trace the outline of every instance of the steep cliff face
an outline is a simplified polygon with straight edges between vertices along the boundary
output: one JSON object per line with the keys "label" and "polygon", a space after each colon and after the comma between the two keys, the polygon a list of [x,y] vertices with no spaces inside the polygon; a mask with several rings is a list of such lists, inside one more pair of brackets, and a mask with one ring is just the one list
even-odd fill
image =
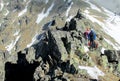
{"label": "steep cliff face", "polygon": [[[105,81],[118,81],[120,76],[120,62],[119,58],[120,42],[119,38],[117,36],[119,33],[119,25],[120,17],[100,6],[92,3],[87,0],[86,1],[78,0],[21,0],[1,0],[0,7],[0,61],[0,81],[100,81],[98,80]],[[97,35],[96,41],[98,44],[98,49],[89,49],[88,42],[84,36],[84,32],[87,28],[91,28],[95,30]]]}

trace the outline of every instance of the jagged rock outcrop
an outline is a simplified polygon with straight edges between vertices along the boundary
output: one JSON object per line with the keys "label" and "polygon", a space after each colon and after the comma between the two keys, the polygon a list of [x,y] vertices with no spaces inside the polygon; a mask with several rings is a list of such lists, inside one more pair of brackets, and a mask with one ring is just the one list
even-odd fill
{"label": "jagged rock outcrop", "polygon": [[119,58],[119,53],[118,55],[117,51],[113,50],[105,50],[104,52],[107,57],[109,62],[118,62],[120,57]]}
{"label": "jagged rock outcrop", "polygon": [[[75,31],[71,32],[73,33],[70,32],[58,30],[48,30],[50,31],[46,31],[46,33],[41,34],[42,36],[41,40],[37,43],[32,46],[32,47],[24,49],[23,51],[20,51],[16,54],[18,55],[17,58],[14,63],[11,61],[6,61],[5,64],[5,77],[6,77],[5,81],[10,81],[8,80],[14,81],[18,80],[17,81],[21,80],[25,81],[26,80],[33,81],[33,78],[36,81],[40,80],[41,81],[47,80],[45,81],[52,80],[50,81],[57,80],[68,80],[62,77],[64,73],[72,74],[76,74],[77,72],[77,68],[75,68],[74,64],[70,64],[70,54],[75,52],[70,52],[76,50],[71,48],[74,46],[76,48],[78,47],[81,42],[80,43],[80,39]],[[76,42],[74,41],[78,41],[79,43],[78,45],[74,43]],[[20,77],[24,77],[23,76],[27,76],[23,79],[20,79]],[[29,78],[29,77],[34,74],[34,77]],[[19,75],[23,74],[25,75],[21,76]],[[16,76],[16,77],[13,76],[17,75]],[[39,40],[39,37],[38,38]],[[74,42],[71,42],[72,41]],[[13,69],[15,70],[12,70]],[[19,74],[16,74],[17,73]],[[31,74],[28,74],[29,73]]]}
{"label": "jagged rock outcrop", "polygon": [[[120,62],[119,57],[120,59],[119,52],[120,51],[112,50],[105,50],[104,53],[106,55],[102,55],[103,60],[102,63],[104,64],[102,64],[105,68],[109,67],[110,68],[110,72],[114,72],[115,75],[120,76]],[[106,57],[107,57],[107,58],[106,59]]]}
{"label": "jagged rock outcrop", "polygon": [[81,19],[85,17],[81,14],[81,10],[79,9],[75,17],[76,18]]}
{"label": "jagged rock outcrop", "polygon": [[[88,4],[81,0],[28,0],[24,0],[18,1],[20,0],[12,1],[14,0],[9,1],[5,0],[4,4],[4,8],[0,15],[0,17],[4,17],[0,21],[0,41],[1,47],[3,51],[1,51],[0,52],[0,81],[97,81],[97,79],[93,79],[91,78],[95,78],[90,76],[87,70],[83,70],[78,67],[79,66],[88,66],[94,67],[92,66],[97,66],[104,70],[108,69],[107,72],[108,70],[111,74],[113,72],[115,75],[120,76],[120,63],[119,58],[120,52],[119,52],[112,50],[106,50],[104,56],[103,53],[100,57],[100,50],[102,47],[98,49],[97,50],[89,51],[88,47],[87,46],[88,41],[84,38],[83,32],[85,31],[86,27],[91,28],[95,28],[95,30],[99,30],[99,26],[96,21],[95,23],[94,23],[90,21],[87,17],[92,14],[93,15],[94,10],[89,10],[90,8]],[[76,15],[75,15],[74,11],[77,11],[77,5],[72,5],[75,4],[82,5],[79,8],[86,6],[88,7],[82,10],[79,9]],[[99,11],[99,15],[94,17],[100,19],[98,20],[104,21],[99,17],[101,13]],[[103,36],[98,39],[103,42],[104,45],[104,41],[105,42]],[[103,47],[107,48],[109,44],[105,44]],[[83,17],[83,14],[88,16]],[[18,41],[15,39],[19,37]],[[106,80],[101,80],[101,76],[100,78],[101,81],[105,81]],[[6,12],[9,15],[5,15]],[[105,78],[108,77],[106,74]],[[107,37],[106,34],[105,37]],[[1,3],[0,6],[2,5]],[[104,35],[103,31],[102,32]]]}

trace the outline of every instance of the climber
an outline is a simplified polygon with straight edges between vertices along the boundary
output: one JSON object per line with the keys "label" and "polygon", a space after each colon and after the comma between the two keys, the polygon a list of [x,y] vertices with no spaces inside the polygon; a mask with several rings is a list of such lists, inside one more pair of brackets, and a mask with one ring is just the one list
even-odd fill
{"label": "climber", "polygon": [[98,46],[98,45],[95,40],[96,40],[96,34],[93,29],[91,29],[89,34],[88,35],[88,40],[89,40],[88,44],[90,47],[90,48],[94,49],[92,48],[97,48]]}
{"label": "climber", "polygon": [[90,33],[90,29],[88,27],[84,33],[85,40],[86,39],[88,39],[88,34]]}
{"label": "climber", "polygon": [[90,33],[90,29],[87,27],[86,31],[84,33],[84,37],[86,40],[85,45],[88,45],[88,34]]}

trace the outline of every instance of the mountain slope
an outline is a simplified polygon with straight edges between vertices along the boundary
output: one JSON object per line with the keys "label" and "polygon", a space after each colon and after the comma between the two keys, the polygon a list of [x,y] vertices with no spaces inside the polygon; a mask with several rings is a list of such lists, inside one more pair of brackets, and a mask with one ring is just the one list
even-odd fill
{"label": "mountain slope", "polygon": [[[54,0],[20,0],[22,1],[16,0],[17,1],[11,0],[1,0],[0,7],[0,57],[1,61],[0,66],[0,81],[60,81],[95,81],[99,80],[104,81],[118,81],[120,74],[120,63],[119,58],[120,58],[119,54],[120,46],[119,32],[120,16],[115,14],[95,3],[93,3],[88,0],[58,0],[60,1]],[[83,34],[87,27],[89,28],[93,28],[97,34],[97,38],[96,42],[98,42],[99,47],[95,50],[91,51],[87,45],[87,40],[85,39]],[[99,40],[102,36],[103,40]]]}

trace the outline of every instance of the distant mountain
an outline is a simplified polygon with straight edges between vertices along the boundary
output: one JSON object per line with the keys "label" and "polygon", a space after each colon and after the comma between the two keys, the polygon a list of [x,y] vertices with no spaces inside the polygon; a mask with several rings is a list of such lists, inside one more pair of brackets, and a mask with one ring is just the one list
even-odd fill
{"label": "distant mountain", "polygon": [[90,0],[91,2],[95,2],[100,5],[110,10],[111,11],[120,15],[120,0]]}

